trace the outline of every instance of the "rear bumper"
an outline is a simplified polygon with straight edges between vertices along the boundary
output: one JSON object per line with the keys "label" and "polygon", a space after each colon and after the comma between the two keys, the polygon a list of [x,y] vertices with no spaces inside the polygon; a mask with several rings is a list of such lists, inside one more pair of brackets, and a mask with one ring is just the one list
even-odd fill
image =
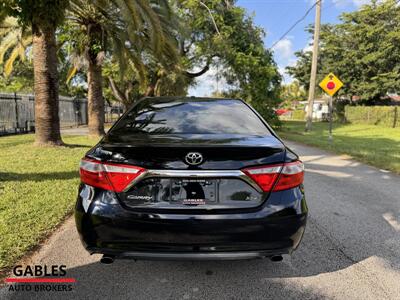
{"label": "rear bumper", "polygon": [[307,207],[302,189],[298,187],[287,191],[272,193],[269,198],[263,206],[253,211],[239,211],[219,213],[193,213],[153,212],[135,211],[124,208],[111,192],[93,190],[90,202],[82,198],[83,192],[78,197],[75,213],[76,224],[83,244],[90,253],[99,253],[117,256],[122,258],[182,260],[246,259],[283,254],[289,254],[298,247],[305,229],[307,216]]}
{"label": "rear bumper", "polygon": [[270,257],[277,255],[285,254],[290,252],[280,249],[276,251],[271,250],[267,251],[244,251],[222,252],[153,252],[143,252],[135,251],[125,252],[115,251],[111,249],[106,249],[91,249],[91,253],[100,253],[105,254],[111,256],[115,256],[121,259],[153,260],[175,260],[180,261],[191,260],[189,261],[196,260],[204,261],[211,260],[247,260],[259,258]]}

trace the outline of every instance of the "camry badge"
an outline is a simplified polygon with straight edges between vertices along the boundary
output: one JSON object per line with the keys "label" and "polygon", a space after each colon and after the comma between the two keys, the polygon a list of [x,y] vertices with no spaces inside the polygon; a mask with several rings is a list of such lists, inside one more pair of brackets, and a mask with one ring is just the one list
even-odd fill
{"label": "camry badge", "polygon": [[202,163],[203,161],[203,155],[198,152],[190,152],[185,156],[185,160],[187,164],[192,165],[198,165]]}

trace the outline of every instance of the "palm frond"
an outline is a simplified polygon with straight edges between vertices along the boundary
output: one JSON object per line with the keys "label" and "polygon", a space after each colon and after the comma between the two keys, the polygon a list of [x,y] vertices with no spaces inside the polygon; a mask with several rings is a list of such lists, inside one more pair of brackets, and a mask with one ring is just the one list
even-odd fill
{"label": "palm frond", "polygon": [[78,70],[78,68],[74,66],[72,66],[68,71],[66,81],[67,85],[70,81],[76,74]]}
{"label": "palm frond", "polygon": [[141,17],[136,5],[135,6],[135,1],[117,0],[115,0],[116,4],[120,11],[123,16],[123,19],[127,21],[126,24],[128,26],[128,30],[136,31],[140,30],[143,22],[142,23]]}
{"label": "palm frond", "polygon": [[18,58],[19,54],[19,47],[15,47],[12,51],[9,57],[6,62],[5,62],[3,71],[4,75],[6,78],[11,74],[13,69],[13,65],[16,59]]}
{"label": "palm frond", "polygon": [[0,25],[0,35],[1,39],[0,46],[0,64],[4,64],[3,71],[4,74],[7,78],[11,73],[15,62],[18,58],[23,62],[26,58],[26,47],[32,43],[32,36],[30,31],[23,28],[19,25],[17,19],[12,17],[6,17]]}
{"label": "palm frond", "polygon": [[18,43],[19,35],[20,34],[16,31],[10,31],[2,40],[0,44],[0,64],[4,63],[4,58],[7,52]]}
{"label": "palm frond", "polygon": [[[150,30],[151,42],[153,46],[156,53],[159,53],[161,48],[161,44],[163,43],[164,39],[163,31],[161,25],[161,23],[159,17],[152,8],[149,4],[149,1],[143,0],[136,0],[132,2],[135,2],[139,6],[142,12],[143,17],[147,22],[149,26]],[[126,0],[129,1],[133,1],[131,0]]]}
{"label": "palm frond", "polygon": [[[70,0],[71,4],[66,18],[69,26],[74,32],[72,51],[77,55],[86,59],[85,55],[79,49],[86,51],[90,49],[87,26],[96,26],[101,29],[104,34],[107,43],[102,43],[100,52],[105,53],[107,57],[117,62],[119,66],[118,71],[122,78],[133,72],[143,88],[146,84],[147,76],[146,65],[149,61],[153,61],[153,57],[163,65],[175,64],[178,60],[178,56],[176,36],[176,21],[171,18],[171,12],[167,0],[92,0],[88,1],[80,0]],[[71,59],[74,66],[79,69],[76,63]],[[111,49],[106,48],[109,43]],[[129,67],[129,73],[126,72]]]}
{"label": "palm frond", "polygon": [[130,52],[129,57],[127,57],[131,60],[129,60],[132,65],[137,72],[138,78],[141,79],[140,82],[141,87],[143,87],[147,85],[146,68],[141,58],[133,53]]}
{"label": "palm frond", "polygon": [[19,59],[23,62],[26,60],[26,56],[25,52],[26,50],[22,45],[21,43],[20,45],[18,45],[15,49],[17,50]]}
{"label": "palm frond", "polygon": [[0,36],[4,36],[6,34],[11,31],[14,31],[15,29],[19,29],[20,27],[16,18],[10,17],[8,17],[0,23]]}

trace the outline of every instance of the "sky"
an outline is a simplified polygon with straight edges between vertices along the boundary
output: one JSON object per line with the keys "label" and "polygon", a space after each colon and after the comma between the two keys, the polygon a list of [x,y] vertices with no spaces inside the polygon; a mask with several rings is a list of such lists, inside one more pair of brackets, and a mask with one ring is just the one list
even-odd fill
{"label": "sky", "polygon": [[[249,15],[254,15],[254,21],[256,25],[262,27],[266,33],[264,40],[265,47],[270,48],[275,42],[279,41],[273,49],[275,60],[283,77],[285,83],[290,83],[293,79],[287,74],[285,74],[285,67],[295,64],[296,61],[295,52],[309,47],[311,36],[305,31],[305,27],[310,24],[314,23],[315,13],[315,9],[284,38],[280,40],[281,36],[298,20],[302,18],[308,9],[314,4],[316,0],[238,0],[237,5],[245,8]],[[321,23],[336,23],[340,14],[344,12],[354,11],[361,5],[370,2],[367,0],[323,0]],[[216,78],[217,70],[211,69],[209,72],[197,79],[197,85],[189,89],[189,95],[194,96],[210,96],[212,92],[217,89],[217,82]],[[221,90],[225,84],[223,78],[218,85]]]}

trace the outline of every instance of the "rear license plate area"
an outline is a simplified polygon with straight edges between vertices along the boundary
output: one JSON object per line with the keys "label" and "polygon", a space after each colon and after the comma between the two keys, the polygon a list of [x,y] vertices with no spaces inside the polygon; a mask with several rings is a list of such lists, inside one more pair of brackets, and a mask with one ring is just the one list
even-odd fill
{"label": "rear license plate area", "polygon": [[177,204],[190,205],[198,205],[215,204],[217,201],[217,184],[215,179],[173,179],[171,183],[171,203]]}
{"label": "rear license plate area", "polygon": [[191,208],[195,209],[228,208],[237,208],[254,207],[258,205],[262,202],[262,194],[257,192],[255,189],[241,179],[231,178],[148,178],[143,180],[132,186],[130,190],[119,194],[119,196],[124,204],[131,208],[147,207],[148,208]]}

